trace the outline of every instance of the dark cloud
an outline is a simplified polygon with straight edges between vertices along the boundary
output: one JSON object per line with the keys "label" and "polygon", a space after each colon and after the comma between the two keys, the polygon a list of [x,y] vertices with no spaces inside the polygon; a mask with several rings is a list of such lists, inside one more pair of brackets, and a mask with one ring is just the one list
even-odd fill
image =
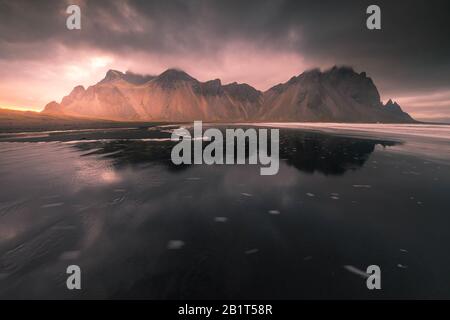
{"label": "dark cloud", "polygon": [[[262,50],[269,49],[297,53],[309,61],[316,61],[322,65],[337,64],[352,65],[361,71],[367,71],[385,94],[450,89],[450,24],[448,17],[450,10],[450,1],[439,0],[419,1],[324,1],[274,0],[270,1],[254,0],[240,1],[190,0],[155,1],[141,0],[119,1],[50,1],[0,0],[0,59],[35,59],[59,45],[76,48],[88,47],[111,52],[150,52],[154,54],[196,54],[201,58],[212,58],[221,51],[226,44],[233,41],[242,41]],[[73,32],[65,28],[65,9],[69,3],[79,3],[82,9],[82,30]],[[365,10],[370,3],[381,6],[382,30],[370,31],[365,27],[366,15]]]}

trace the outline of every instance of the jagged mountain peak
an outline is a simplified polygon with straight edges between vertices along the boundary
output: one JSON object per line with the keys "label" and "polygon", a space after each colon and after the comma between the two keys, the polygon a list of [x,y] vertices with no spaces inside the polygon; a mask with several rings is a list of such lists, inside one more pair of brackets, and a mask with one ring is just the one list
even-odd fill
{"label": "jagged mountain peak", "polygon": [[244,83],[233,82],[225,85],[224,86],[224,87],[233,88],[245,88],[245,90],[248,90],[260,92],[260,91],[249,85],[250,84]]}
{"label": "jagged mountain peak", "polygon": [[390,105],[399,105],[391,99],[389,99],[386,103],[385,105],[387,106]]}
{"label": "jagged mountain peak", "polygon": [[391,99],[389,99],[384,106],[386,108],[390,110],[391,111],[399,112],[402,111],[398,103],[394,101]]}
{"label": "jagged mountain peak", "polygon": [[409,122],[413,121],[407,114],[403,112],[398,104],[390,103],[385,109],[377,88],[370,77],[364,72],[358,73],[350,66],[334,66],[323,71],[319,69],[311,69],[291,78],[287,82],[276,85],[264,93],[264,101],[262,115],[263,119],[272,120],[292,121],[296,120],[311,121],[366,122]]}
{"label": "jagged mountain peak", "polygon": [[324,71],[323,73],[327,74],[336,74],[347,75],[358,74],[354,71],[353,67],[345,65],[334,65],[334,66]]}
{"label": "jagged mountain peak", "polygon": [[98,84],[105,84],[117,81],[118,80],[123,80],[129,83],[133,84],[137,84],[137,85],[145,83],[155,78],[155,76],[151,75],[135,73],[131,71],[127,71],[124,73],[120,71],[111,69],[109,70],[108,70],[105,76]]}
{"label": "jagged mountain peak", "polygon": [[332,78],[341,78],[356,77],[360,77],[364,78],[367,77],[365,72],[357,73],[351,66],[341,65],[336,65],[332,67],[324,70],[317,68],[308,69],[297,76],[292,77],[287,83],[294,83],[304,79]]}
{"label": "jagged mountain peak", "polygon": [[245,83],[240,83],[234,82],[223,86],[224,90],[231,96],[242,100],[253,102],[257,102],[260,97],[262,96],[262,92]]}
{"label": "jagged mountain peak", "polygon": [[205,82],[205,84],[211,85],[214,86],[220,86],[222,85],[221,80],[217,78],[217,79],[210,80]]}
{"label": "jagged mountain peak", "polygon": [[105,83],[113,81],[122,79],[124,75],[125,74],[117,70],[109,69],[111,70],[108,70],[105,76],[99,83]]}
{"label": "jagged mountain peak", "polygon": [[390,100],[385,105],[381,102],[379,93],[375,85],[365,72],[357,73],[353,68],[345,66],[335,66],[324,71],[317,69],[308,70],[268,90],[264,93],[247,84],[234,82],[225,85],[218,79],[201,82],[180,69],[168,69],[157,76],[143,75],[128,71],[124,73],[117,70],[109,70],[102,81],[86,89],[81,86],[75,87],[69,95],[63,98],[60,104],[52,103],[45,107],[45,112],[62,112],[68,115],[86,116],[116,120],[188,121],[193,120],[216,121],[250,120],[265,121],[307,121],[370,122],[414,122],[407,113],[403,112],[398,104]]}
{"label": "jagged mountain peak", "polygon": [[180,69],[174,68],[170,68],[165,71],[156,77],[157,80],[161,80],[180,81],[189,81],[196,80],[184,71]]}
{"label": "jagged mountain peak", "polygon": [[[294,76],[292,77],[285,83],[284,84],[288,84],[290,85],[298,83],[302,81],[303,80],[307,80],[318,79],[322,73],[321,74],[321,70],[317,68],[313,68],[315,69],[310,69],[303,72],[297,76]],[[276,86],[283,85],[283,84],[280,84]]]}
{"label": "jagged mountain peak", "polygon": [[84,86],[80,85],[77,86],[76,85],[72,91],[73,93],[77,93],[85,91],[85,90]]}
{"label": "jagged mountain peak", "polygon": [[292,85],[300,85],[308,83],[315,83],[326,80],[330,80],[339,81],[351,77],[358,77],[361,75],[366,76],[366,74],[364,73],[359,74],[355,72],[353,68],[348,66],[336,66],[336,65],[331,68],[327,69],[323,71],[318,68],[314,68],[306,70],[300,74],[296,76],[291,77],[287,82],[278,84],[268,90],[273,90],[280,93]]}
{"label": "jagged mountain peak", "polygon": [[202,95],[207,96],[221,95],[223,92],[222,85],[220,79],[213,79],[215,80],[210,80],[202,83],[200,82],[196,82],[193,87],[195,92]]}

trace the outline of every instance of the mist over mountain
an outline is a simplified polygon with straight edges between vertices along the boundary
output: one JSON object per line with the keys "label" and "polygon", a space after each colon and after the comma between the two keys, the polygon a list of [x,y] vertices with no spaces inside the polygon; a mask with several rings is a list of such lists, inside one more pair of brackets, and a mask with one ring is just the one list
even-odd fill
{"label": "mist over mountain", "polygon": [[317,69],[307,71],[271,88],[263,93],[247,84],[234,83],[223,85],[219,79],[201,82],[181,70],[169,69],[157,76],[141,75],[129,72],[124,73],[110,69],[103,80],[86,89],[82,86],[75,87],[70,94],[62,99],[61,103],[51,102],[44,109],[43,114],[59,114],[125,121],[135,120],[144,121],[191,121],[195,120],[212,121],[319,121],[342,122],[415,122],[401,107],[390,99],[385,105],[381,102],[379,92],[371,79],[363,72],[358,74],[350,67],[334,67],[323,72]]}

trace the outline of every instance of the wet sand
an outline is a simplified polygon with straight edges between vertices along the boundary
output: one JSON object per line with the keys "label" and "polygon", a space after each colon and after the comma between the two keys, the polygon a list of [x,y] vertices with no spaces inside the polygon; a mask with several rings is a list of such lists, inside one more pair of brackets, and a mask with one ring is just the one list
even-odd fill
{"label": "wet sand", "polygon": [[[66,131],[0,136],[0,298],[70,298],[227,299],[384,298],[450,298],[450,216],[450,201],[448,195],[450,184],[450,135],[447,127],[441,129],[421,127],[403,128],[398,126],[362,128],[358,125],[307,127],[293,124],[280,130],[280,170],[276,176],[259,176],[259,165],[209,165],[174,166],[169,155],[174,142],[167,141],[174,126],[104,130]],[[372,264],[380,265],[382,275],[382,290],[369,291],[360,272]],[[66,290],[66,266],[77,263],[82,269],[82,291]]]}

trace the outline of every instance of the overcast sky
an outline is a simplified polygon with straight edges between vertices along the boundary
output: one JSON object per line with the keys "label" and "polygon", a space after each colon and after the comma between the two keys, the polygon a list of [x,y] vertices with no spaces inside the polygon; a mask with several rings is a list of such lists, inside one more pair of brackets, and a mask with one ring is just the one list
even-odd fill
{"label": "overcast sky", "polygon": [[[450,118],[450,1],[326,1],[252,0],[238,1],[190,0],[152,1],[146,0],[114,1],[0,0],[0,106],[40,110],[51,100],[59,100],[78,84],[89,86],[101,80],[108,69],[129,70],[140,73],[157,74],[171,67],[181,68],[201,81],[218,78],[224,83],[236,81],[248,83],[261,91],[313,67],[326,68],[335,65],[351,65],[358,71],[366,71],[378,87],[383,100],[396,99],[406,111],[419,118]],[[381,8],[382,30],[367,30],[366,25],[366,7],[371,4],[378,4]],[[67,30],[66,25],[66,9],[69,4],[80,4],[82,30]]]}

